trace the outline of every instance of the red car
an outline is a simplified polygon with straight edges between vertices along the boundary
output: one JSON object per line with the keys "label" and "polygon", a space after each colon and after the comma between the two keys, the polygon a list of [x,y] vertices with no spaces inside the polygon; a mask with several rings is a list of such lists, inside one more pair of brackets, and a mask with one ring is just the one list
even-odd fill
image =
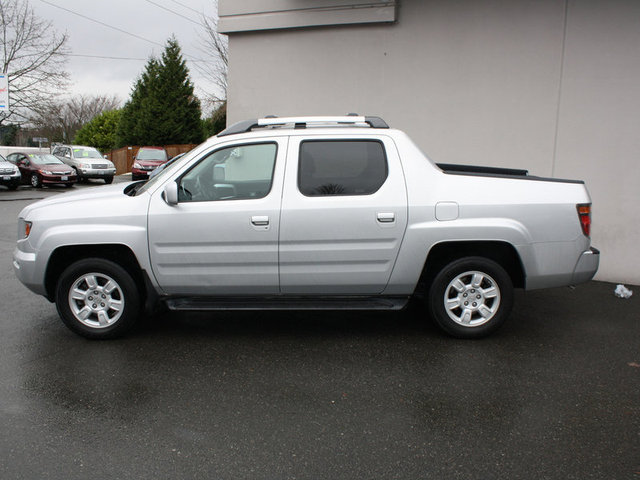
{"label": "red car", "polygon": [[132,180],[137,180],[148,179],[150,172],[160,165],[165,163],[168,159],[167,153],[165,149],[161,147],[156,147],[146,146],[140,148],[134,158],[134,162],[131,170],[132,176]]}
{"label": "red car", "polygon": [[70,187],[77,182],[76,172],[70,167],[51,154],[40,154],[15,152],[8,155],[6,160],[18,166],[22,177],[22,183],[29,183],[34,187],[39,188],[44,185],[61,184]]}

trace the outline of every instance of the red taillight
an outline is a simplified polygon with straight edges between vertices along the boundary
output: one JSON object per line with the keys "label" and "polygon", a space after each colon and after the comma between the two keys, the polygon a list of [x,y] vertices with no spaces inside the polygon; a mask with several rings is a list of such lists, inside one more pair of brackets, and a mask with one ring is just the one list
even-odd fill
{"label": "red taillight", "polygon": [[584,235],[588,237],[590,236],[591,220],[591,204],[577,204],[577,209],[582,230]]}

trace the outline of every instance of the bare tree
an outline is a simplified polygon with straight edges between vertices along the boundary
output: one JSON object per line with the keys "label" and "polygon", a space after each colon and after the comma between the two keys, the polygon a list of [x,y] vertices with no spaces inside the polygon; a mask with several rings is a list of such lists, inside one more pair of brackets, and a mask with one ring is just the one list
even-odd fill
{"label": "bare tree", "polygon": [[9,79],[9,94],[11,111],[0,113],[0,125],[8,121],[15,123],[23,123],[28,120],[28,111],[47,103],[54,93],[59,94],[68,84],[68,73],[63,69],[65,58],[67,37],[66,33],[61,35],[56,33],[51,22],[39,19],[34,13],[28,0],[0,0],[0,9],[0,66],[3,73],[7,74]]}
{"label": "bare tree", "polygon": [[[197,69],[205,76],[212,79],[219,91],[213,92],[205,92],[207,96],[206,101],[209,105],[215,109],[220,107],[226,101],[227,87],[228,57],[228,40],[227,36],[218,33],[217,24],[217,17],[211,17],[203,14],[202,19],[203,33],[201,36],[201,52],[206,56],[208,61],[197,63]],[[214,1],[214,8],[217,12],[217,1]]]}
{"label": "bare tree", "polygon": [[70,142],[81,127],[103,112],[118,109],[122,103],[116,95],[79,95],[67,99],[47,103],[40,107],[35,108],[30,118],[30,122],[46,137],[52,140]]}

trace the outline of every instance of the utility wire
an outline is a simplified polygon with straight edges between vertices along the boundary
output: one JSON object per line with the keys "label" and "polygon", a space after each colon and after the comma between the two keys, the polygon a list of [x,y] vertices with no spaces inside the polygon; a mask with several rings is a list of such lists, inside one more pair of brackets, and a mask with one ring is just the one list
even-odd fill
{"label": "utility wire", "polygon": [[155,2],[151,0],[145,0],[149,3],[157,7],[169,12],[173,14],[189,21],[197,25],[201,26],[200,22],[195,21],[189,17],[183,15]]}
{"label": "utility wire", "polygon": [[[157,46],[164,48],[166,46],[159,43],[140,36],[127,31],[92,18],[84,15],[77,12],[45,0],[39,0],[42,2],[49,5],[54,7],[68,12],[72,14],[114,30],[139,39]],[[192,56],[185,53],[184,56],[187,57],[190,61],[197,62],[204,62],[204,60]],[[183,17],[193,22],[197,23],[187,17]]]}
{"label": "utility wire", "polygon": [[130,60],[143,61],[148,59],[140,58],[125,57],[107,56],[94,55],[80,54],[67,54],[66,56],[74,57],[93,58],[107,59],[124,60]]}
{"label": "utility wire", "polygon": [[171,0],[172,2],[177,4],[198,14],[201,15],[202,13],[176,0]]}
{"label": "utility wire", "polygon": [[[106,59],[125,60],[129,60],[144,61],[149,59],[147,58],[137,58],[129,57],[107,56],[96,55],[82,54],[66,54],[66,56],[74,57],[93,58]],[[192,62],[206,62],[203,60],[189,60]]]}
{"label": "utility wire", "polygon": [[[206,15],[203,11],[199,11],[195,9],[176,0],[169,0],[174,3],[179,5],[187,9],[192,11],[200,16],[203,16],[213,21],[216,21],[216,18],[210,15]],[[215,4],[217,5],[217,1]]]}
{"label": "utility wire", "polygon": [[164,45],[137,35],[122,29],[113,26],[100,21],[81,14],[79,13],[61,6],[57,5],[46,0],[39,0],[42,2],[49,5],[59,9],[63,10],[80,17],[93,22],[120,32],[134,37],[147,42],[164,48]]}

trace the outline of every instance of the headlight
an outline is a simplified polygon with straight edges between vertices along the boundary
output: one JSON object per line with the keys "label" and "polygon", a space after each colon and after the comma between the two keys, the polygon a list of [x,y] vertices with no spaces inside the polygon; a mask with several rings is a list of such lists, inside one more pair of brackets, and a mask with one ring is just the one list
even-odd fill
{"label": "headlight", "polygon": [[143,167],[137,162],[134,162],[133,165],[134,168],[138,168],[139,169]]}
{"label": "headlight", "polygon": [[18,223],[18,238],[19,240],[27,238],[29,236],[32,226],[32,222],[25,221],[23,218],[19,218]]}
{"label": "headlight", "polygon": [[52,175],[52,172],[50,171],[44,170],[40,170],[40,173],[46,175]]}
{"label": "headlight", "polygon": [[80,163],[80,168],[85,169],[90,169],[91,167],[91,165],[90,164],[86,164],[82,163],[81,165]]}

